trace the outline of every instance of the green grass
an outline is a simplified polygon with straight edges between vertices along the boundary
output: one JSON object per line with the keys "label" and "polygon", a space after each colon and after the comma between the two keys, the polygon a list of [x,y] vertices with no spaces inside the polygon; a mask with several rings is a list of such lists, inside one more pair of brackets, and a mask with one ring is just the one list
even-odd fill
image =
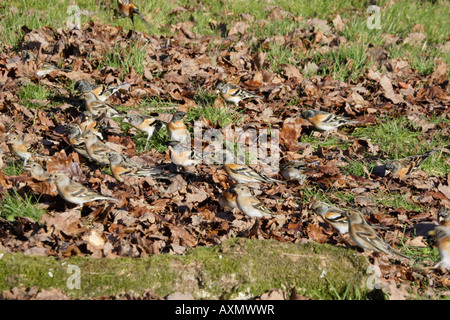
{"label": "green grass", "polygon": [[139,105],[128,107],[123,106],[119,105],[115,106],[114,107],[121,111],[125,112],[132,110],[137,111],[145,115],[150,115],[153,113],[170,113],[170,114],[174,113],[179,106],[178,103],[161,99],[161,97],[157,96],[153,96],[149,97],[144,97],[141,101]]}
{"label": "green grass", "polygon": [[362,176],[368,178],[370,177],[367,174],[364,170],[365,167],[370,173],[371,169],[371,163],[367,162],[363,162],[360,160],[354,160],[350,159],[348,165],[346,166],[341,167],[342,171],[347,174],[350,174],[356,176]]}
{"label": "green grass", "polygon": [[23,105],[28,108],[37,108],[40,106],[31,100],[44,100],[49,99],[50,93],[46,87],[29,82],[25,85],[20,87],[20,89],[17,93],[20,100]]}
{"label": "green grass", "polygon": [[[206,35],[220,35],[219,29],[211,28],[211,22],[225,23],[228,31],[236,22],[242,20],[241,14],[248,14],[254,19],[246,22],[250,25],[247,33],[243,36],[255,51],[265,51],[272,70],[280,73],[284,64],[293,63],[301,68],[311,60],[319,66],[318,75],[330,74],[336,79],[344,81],[357,79],[369,65],[365,53],[368,44],[383,45],[383,34],[390,34],[404,38],[414,31],[423,30],[427,37],[427,45],[417,47],[400,44],[387,48],[392,58],[406,58],[419,74],[430,74],[435,66],[434,58],[440,58],[450,65],[450,55],[444,53],[437,47],[444,44],[450,31],[448,20],[450,13],[450,5],[445,1],[410,1],[404,0],[392,2],[386,0],[376,2],[381,8],[381,29],[368,29],[366,22],[370,15],[367,11],[367,1],[359,0],[350,1],[340,0],[336,1],[326,0],[312,2],[305,0],[296,1],[288,0],[281,0],[271,3],[260,0],[222,2],[218,0],[196,1],[177,0],[169,2],[147,1],[134,1],[150,22],[149,29],[137,18],[135,25],[136,30],[153,35],[172,35],[173,26],[180,22],[192,21],[194,33]],[[0,44],[17,46],[24,36],[19,27],[26,25],[30,30],[49,26],[55,29],[64,27],[71,14],[66,11],[73,1],[65,0],[53,3],[52,10],[48,10],[48,3],[43,0],[12,0],[6,5],[0,5],[1,25]],[[291,35],[296,29],[307,30],[306,22],[312,17],[331,21],[338,13],[346,22],[342,34],[347,39],[345,43],[325,53],[316,51],[318,45],[314,44],[304,52],[298,52],[297,47],[291,44],[279,45],[271,43],[263,47],[259,45],[269,37]],[[129,74],[131,66],[139,74],[143,74],[143,63],[147,56],[138,43],[124,47],[116,44],[104,54],[104,59],[100,61],[98,67],[107,65],[116,68],[123,68],[122,78]],[[75,4],[93,15],[81,15],[81,25],[85,24],[91,20],[98,22],[121,26],[126,30],[133,29],[130,19],[111,19],[116,6],[115,1],[99,3],[95,0],[78,0]],[[287,17],[272,14],[273,6],[277,6],[291,14]],[[183,5],[187,10],[171,11]],[[335,34],[332,23],[327,24]],[[422,25],[417,30],[413,30],[416,25]]]}
{"label": "green grass", "polygon": [[[305,21],[294,21],[291,19],[282,19],[278,20],[271,20],[270,23],[262,23],[260,22],[250,26],[248,30],[251,34],[261,39],[261,40],[265,40],[265,38],[276,36],[284,36],[289,34],[295,31],[295,29],[300,28],[305,26]],[[268,45],[269,47],[273,45],[278,46],[278,44],[269,42]]]}
{"label": "green grass", "polygon": [[119,43],[116,44],[107,49],[103,54],[103,60],[99,63],[98,68],[101,69],[104,67],[109,67],[118,69],[122,69],[121,80],[131,73],[132,69],[138,74],[144,75],[144,62],[146,58],[147,54],[145,47],[136,42],[127,44]]}
{"label": "green grass", "polygon": [[419,212],[423,212],[426,208],[419,206],[421,205],[416,204],[404,194],[397,192],[391,192],[380,191],[371,194],[371,198],[373,203],[384,205],[390,207],[397,209],[402,208],[406,210]]}
{"label": "green grass", "polygon": [[325,292],[322,290],[314,290],[313,295],[314,299],[323,300],[323,296],[331,296],[333,300],[366,300],[367,298],[362,295],[358,287],[352,283],[348,283],[344,289],[341,288],[340,290],[335,287],[332,282],[328,281],[328,287]]}
{"label": "green grass", "polygon": [[352,40],[360,40],[376,44],[381,44],[383,40],[381,36],[384,33],[406,37],[412,32],[415,25],[421,24],[424,28],[424,32],[427,36],[428,42],[432,44],[440,43],[444,43],[449,32],[450,28],[447,22],[450,9],[446,1],[437,1],[433,5],[432,1],[400,1],[390,2],[386,0],[384,1],[377,1],[377,5],[381,6],[381,20],[380,29],[376,29],[368,30],[366,23],[367,19],[371,14],[367,13],[363,5],[358,6],[359,10],[364,11],[362,15],[346,14],[341,14],[344,18],[347,17],[351,18],[343,32],[343,35]]}
{"label": "green grass", "polygon": [[3,169],[3,173],[4,173],[8,176],[17,176],[25,172],[22,165],[17,161],[9,161],[5,167]]}
{"label": "green grass", "polygon": [[226,126],[231,123],[234,123],[236,118],[234,113],[230,112],[230,109],[223,108],[212,105],[202,105],[190,110],[187,115],[187,118],[195,121],[199,120],[203,117],[204,119],[209,120],[213,127],[218,126],[222,128]]}
{"label": "green grass", "polygon": [[431,262],[435,264],[439,262],[441,258],[437,247],[417,247],[407,246],[405,243],[406,240],[401,238],[398,248],[400,249],[402,253],[412,258],[416,265],[422,265],[426,262]]}
{"label": "green grass", "polygon": [[349,79],[355,80],[364,75],[366,69],[370,67],[370,63],[369,63],[366,55],[367,45],[363,44],[352,44],[339,46],[336,50],[332,50],[324,54],[318,53],[313,54],[311,61],[320,67],[319,68],[316,74],[323,76],[330,74],[335,80],[346,81]]}
{"label": "green grass", "polygon": [[[441,43],[447,40],[446,38],[450,31],[450,27],[447,22],[450,11],[447,1],[437,1],[433,5],[432,1],[415,1],[417,2],[408,1],[406,6],[404,1],[396,1],[390,6],[386,6],[386,8],[382,14],[382,20],[387,21],[384,25],[383,31],[393,34],[397,34],[401,36],[406,36],[413,31],[410,30],[417,24],[422,24],[430,43]],[[388,1],[383,2],[388,4]]]}
{"label": "green grass", "polygon": [[310,143],[316,151],[319,146],[327,148],[336,147],[343,150],[347,149],[350,145],[350,143],[343,140],[333,135],[332,132],[326,139],[326,133],[324,133],[320,136],[316,137],[313,136],[314,132],[314,131],[309,135],[302,135],[301,138],[301,142],[304,143]]}
{"label": "green grass", "polygon": [[206,119],[211,123],[212,127],[216,127],[223,128],[232,123],[238,125],[243,116],[241,115],[242,111],[239,111],[235,108],[230,105],[223,107],[214,103],[218,95],[213,94],[208,91],[203,89],[200,89],[194,97],[197,107],[191,108],[188,112],[186,116],[186,121],[196,121],[202,118]]}
{"label": "green grass", "polygon": [[[178,108],[178,104],[171,101],[162,100],[159,96],[144,98],[138,106],[129,107],[117,106],[115,107],[121,111],[126,112],[130,110],[134,110],[145,115],[150,115],[154,113],[174,113]],[[132,138],[136,145],[136,152],[140,153],[155,149],[160,153],[166,151],[169,142],[166,128],[164,126],[160,131],[156,133],[149,139],[147,148],[145,148],[147,141],[147,134],[136,130],[136,134]],[[128,132],[132,127],[131,125],[123,121],[119,121],[119,126],[123,132]]]}
{"label": "green grass", "polygon": [[431,156],[421,165],[421,169],[424,171],[434,175],[444,175],[450,173],[450,166],[446,161],[447,156],[443,153],[442,149],[436,152]]}
{"label": "green grass", "polygon": [[[352,136],[360,139],[364,139],[374,144],[379,145],[386,154],[387,160],[398,159],[414,155],[422,154],[431,149],[439,150],[437,151],[421,165],[422,170],[432,174],[441,175],[446,174],[450,172],[450,167],[445,160],[445,155],[440,148],[450,144],[450,138],[438,134],[430,138],[423,133],[418,125],[403,117],[398,118],[382,119],[380,124],[374,126],[358,127],[352,132]],[[441,118],[425,119],[432,123],[449,122],[449,119]]]}
{"label": "green grass", "polygon": [[40,221],[41,216],[45,213],[44,209],[37,207],[38,200],[33,196],[25,194],[23,196],[19,195],[15,190],[3,197],[0,203],[0,217],[13,222],[16,217],[28,217],[36,221]]}
{"label": "green grass", "polygon": [[134,138],[136,145],[136,152],[141,153],[149,150],[156,149],[160,154],[166,151],[168,147],[169,138],[168,137],[167,131],[164,127],[161,130],[153,134],[153,136],[149,139],[148,144],[146,150],[145,148],[147,137],[146,133],[138,135]]}
{"label": "green grass", "polygon": [[332,202],[329,196],[326,191],[322,190],[322,189],[315,185],[309,185],[308,188],[303,188],[299,199],[301,203],[307,203],[313,201],[321,201],[326,202],[331,204]]}
{"label": "green grass", "polygon": [[353,204],[356,196],[349,192],[336,191],[332,191],[335,197],[336,197],[349,204]]}
{"label": "green grass", "polygon": [[[307,203],[314,201],[322,201],[331,204],[336,203],[335,199],[338,199],[350,205],[354,204],[355,200],[355,195],[350,192],[345,192],[333,187],[325,190],[317,185],[309,185],[308,187],[303,189],[299,197],[300,202]],[[370,196],[372,203],[391,207],[397,209],[402,208],[406,210],[418,212],[423,212],[426,208],[416,204],[405,195],[397,192],[387,192],[379,190],[371,193]]]}
{"label": "green grass", "polygon": [[339,190],[333,187],[325,190],[321,188],[317,185],[309,185],[308,187],[303,189],[300,196],[301,203],[306,203],[320,201],[327,203],[331,205],[335,205],[336,200],[334,199],[339,199],[347,203],[351,206],[354,202],[355,197],[351,192],[346,193]]}
{"label": "green grass", "polygon": [[388,48],[389,56],[393,59],[404,59],[408,61],[412,69],[417,71],[419,75],[425,76],[433,73],[437,66],[436,59],[441,58],[446,64],[450,64],[450,54],[442,55],[442,52],[435,47],[428,47],[423,50],[423,48],[419,46],[411,46],[407,45],[405,46],[395,46],[391,48]]}
{"label": "green grass", "polygon": [[[370,14],[364,11],[364,15],[343,15],[343,18],[350,18],[343,31],[343,35],[348,40],[358,43],[363,43],[376,45],[384,45],[383,34],[386,34],[406,38],[410,33],[417,32],[421,32],[422,27],[426,37],[426,45],[417,45],[403,44],[402,40],[398,45],[391,45],[386,47],[390,58],[407,59],[413,69],[417,70],[419,74],[426,75],[431,73],[435,66],[434,58],[442,58],[448,65],[450,62],[450,55],[445,54],[437,46],[445,44],[450,28],[447,22],[450,11],[450,7],[447,1],[437,1],[434,4],[430,1],[397,1],[393,2],[383,1],[378,1],[377,5],[381,6],[381,28],[369,30],[366,24],[366,20]],[[358,6],[360,10],[364,8]]]}
{"label": "green grass", "polygon": [[[403,236],[399,238],[399,243],[398,247],[402,253],[410,257],[414,260],[414,264],[417,266],[421,266],[425,263],[432,263],[433,265],[439,262],[441,258],[437,247],[433,244],[435,240],[431,238],[425,238],[424,241],[429,246],[421,247],[406,246],[406,242],[409,238],[413,238],[417,235],[413,234],[411,237],[407,237]],[[404,234],[406,230],[406,226],[405,225]]]}
{"label": "green grass", "polygon": [[277,43],[271,43],[266,49],[259,50],[267,53],[267,59],[269,63],[269,69],[275,72],[280,74],[283,69],[283,65],[290,64],[290,58],[295,56],[294,49],[288,46],[276,44]]}
{"label": "green grass", "polygon": [[[135,149],[137,154],[141,153],[155,149],[160,153],[166,152],[168,145],[169,141],[167,131],[165,127],[162,127],[159,131],[154,133],[152,137],[148,141],[148,145],[147,142],[147,134],[136,129],[135,131],[135,135],[131,137],[135,143]],[[129,132],[133,127],[129,124],[125,122],[119,122],[119,124],[121,131],[127,133],[131,135]],[[146,149],[146,145],[147,143],[147,147]]]}

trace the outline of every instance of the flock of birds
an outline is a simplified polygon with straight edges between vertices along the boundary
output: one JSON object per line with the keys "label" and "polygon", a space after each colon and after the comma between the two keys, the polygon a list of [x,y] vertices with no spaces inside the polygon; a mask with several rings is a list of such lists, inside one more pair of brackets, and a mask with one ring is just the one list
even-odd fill
{"label": "flock of birds", "polygon": [[[76,120],[67,125],[68,140],[72,148],[91,163],[102,166],[109,165],[113,177],[120,182],[124,182],[127,176],[141,177],[148,176],[158,180],[169,180],[179,173],[179,169],[199,164],[202,159],[196,159],[191,147],[192,139],[185,122],[186,113],[180,110],[176,111],[169,122],[164,122],[153,117],[138,113],[125,114],[106,102],[113,94],[120,90],[127,90],[131,84],[125,83],[115,86],[95,85],[80,79],[74,87],[84,101],[85,109]],[[269,209],[253,194],[249,184],[256,183],[286,183],[291,180],[302,185],[307,178],[307,172],[312,168],[300,161],[285,161],[280,164],[279,172],[284,180],[269,177],[244,164],[226,163],[222,167],[232,181],[232,186],[222,192],[219,198],[220,205],[227,210],[233,211],[238,210],[252,218],[270,217],[274,213]],[[162,128],[166,128],[170,142],[168,146],[171,162],[177,169],[175,173],[168,169],[168,164],[151,167],[135,161],[124,154],[111,149],[105,142],[104,133],[101,123],[110,118],[121,118],[137,130],[147,134],[146,148],[151,137]],[[311,209],[342,235],[348,234],[353,242],[362,249],[374,252],[384,252],[388,254],[410,259],[387,243],[375,229],[386,227],[369,224],[359,210],[341,208],[319,201],[312,204]],[[66,201],[80,208],[86,203],[99,200],[120,201],[113,197],[103,195],[61,173],[48,173],[41,164],[33,160],[33,155],[25,144],[22,137],[15,132],[7,135],[7,144],[11,154],[23,160],[24,168],[30,171],[31,177],[39,181],[50,181],[55,184],[59,195]],[[328,134],[342,126],[360,123],[335,114],[319,110],[307,109],[301,112],[301,117],[307,120],[318,130]],[[436,236],[437,244],[441,258],[438,266],[450,270],[450,210],[443,207],[438,211],[439,225],[430,233]],[[424,154],[388,161],[384,166],[385,174],[402,178],[411,173],[421,165],[435,150],[430,150]],[[238,105],[246,99],[264,99],[233,84],[220,83],[216,85],[216,92],[226,101]],[[124,0],[117,0],[119,12],[132,20],[135,14],[145,20],[134,5]],[[0,151],[0,168],[2,164],[1,149]],[[50,72],[58,69],[48,68]]]}
{"label": "flock of birds", "polygon": [[[112,175],[118,182],[124,182],[127,176],[139,177],[147,176],[157,180],[169,180],[179,173],[179,169],[199,164],[202,159],[197,159],[193,153],[191,136],[184,120],[187,113],[180,110],[176,111],[168,123],[154,117],[134,112],[126,114],[116,109],[105,101],[119,90],[127,90],[131,84],[125,83],[115,86],[95,85],[80,79],[74,86],[84,102],[85,110],[80,113],[77,119],[67,125],[68,141],[74,150],[91,163],[102,166],[110,165]],[[223,164],[223,169],[232,181],[232,186],[224,190],[219,198],[219,203],[224,209],[234,212],[238,210],[252,218],[270,217],[274,214],[253,193],[249,185],[255,183],[278,183],[285,184],[291,180],[302,185],[307,178],[307,172],[314,169],[300,161],[283,161],[280,166],[281,180],[269,177],[244,164],[230,163]],[[165,126],[169,140],[168,148],[171,162],[177,170],[172,172],[167,163],[152,167],[143,165],[124,154],[111,149],[104,141],[104,119],[121,118],[133,127],[147,135],[146,148],[150,138]],[[343,209],[317,200],[310,209],[342,235],[348,234],[354,243],[365,250],[384,253],[410,259],[387,243],[376,230],[387,228],[367,223],[361,211],[354,209]],[[82,208],[85,203],[99,200],[120,201],[113,197],[103,195],[80,183],[73,181],[67,174],[47,172],[39,162],[32,161],[34,156],[18,133],[10,133],[7,137],[7,144],[11,153],[23,160],[25,169],[30,171],[31,177],[39,181],[50,181],[54,183],[59,195],[66,201]],[[318,130],[328,133],[344,125],[350,125],[358,122],[320,110],[306,109],[300,115],[306,119]],[[441,208],[438,213],[440,224],[431,232],[436,236],[441,259],[439,267],[450,268],[450,216],[448,208]],[[424,154],[387,162],[384,167],[387,173],[402,178],[416,169],[435,151],[431,150]],[[263,98],[232,84],[220,83],[216,87],[216,92],[226,101],[239,105],[242,100]]]}

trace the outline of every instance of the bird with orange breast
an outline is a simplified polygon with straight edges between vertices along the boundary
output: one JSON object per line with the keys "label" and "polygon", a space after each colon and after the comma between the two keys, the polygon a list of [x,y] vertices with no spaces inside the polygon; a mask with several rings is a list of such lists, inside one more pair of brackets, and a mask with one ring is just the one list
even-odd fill
{"label": "bird with orange breast", "polygon": [[117,0],[118,11],[122,17],[128,18],[132,21],[133,25],[135,24],[134,20],[134,16],[136,15],[145,23],[147,27],[151,27],[147,21],[144,17],[140,12],[136,5],[135,5],[128,0]]}

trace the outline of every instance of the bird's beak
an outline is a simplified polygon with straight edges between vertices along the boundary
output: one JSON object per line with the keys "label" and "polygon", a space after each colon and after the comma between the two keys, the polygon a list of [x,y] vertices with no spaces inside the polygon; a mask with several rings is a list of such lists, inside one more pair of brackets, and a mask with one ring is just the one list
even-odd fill
{"label": "bird's beak", "polygon": [[181,143],[176,141],[175,141],[171,141],[167,144],[172,147],[172,148],[178,145],[179,144]]}

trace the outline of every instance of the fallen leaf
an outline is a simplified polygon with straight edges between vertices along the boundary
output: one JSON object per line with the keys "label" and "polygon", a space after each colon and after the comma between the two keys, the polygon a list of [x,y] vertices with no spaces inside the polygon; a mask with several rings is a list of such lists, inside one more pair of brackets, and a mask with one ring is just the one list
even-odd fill
{"label": "fallen leaf", "polygon": [[53,288],[48,290],[46,289],[42,289],[36,296],[35,300],[70,300],[70,298],[64,293],[60,290],[55,288]]}
{"label": "fallen leaf", "polygon": [[338,14],[332,21],[334,26],[338,32],[342,32],[345,26],[345,24],[342,19],[340,15]]}
{"label": "fallen leaf", "polygon": [[301,118],[287,118],[283,123],[280,133],[280,142],[287,147],[289,151],[294,151],[299,150],[301,146],[298,141],[301,135],[302,129],[302,125],[305,121]]}
{"label": "fallen leaf", "polygon": [[401,103],[405,101],[403,99],[399,94],[395,94],[393,88],[391,80],[385,75],[380,79],[380,83],[384,91],[384,96],[390,100],[395,104]]}
{"label": "fallen leaf", "polygon": [[421,32],[415,32],[408,34],[408,36],[404,39],[403,43],[405,44],[409,44],[413,46],[417,46],[422,45],[422,44],[425,40],[427,37],[425,33]]}
{"label": "fallen leaf", "polygon": [[285,75],[288,79],[293,79],[295,83],[299,83],[303,81],[304,78],[299,69],[295,66],[289,64],[284,67],[284,71]]}
{"label": "fallen leaf", "polygon": [[325,231],[322,227],[317,224],[313,224],[311,223],[307,225],[307,233],[309,238],[313,241],[319,243],[324,243],[327,241],[329,236],[325,233]]}
{"label": "fallen leaf", "polygon": [[417,236],[412,239],[408,239],[405,243],[406,246],[417,247],[427,247],[428,245],[424,240],[423,236]]}
{"label": "fallen leaf", "polygon": [[448,67],[446,63],[445,62],[441,62],[434,71],[431,76],[428,83],[433,84],[441,85],[449,82],[448,77],[448,75],[447,77],[448,71]]}
{"label": "fallen leaf", "polygon": [[245,34],[247,30],[250,26],[245,22],[239,21],[230,27],[228,34],[228,36],[236,35],[237,34],[241,34],[241,35]]}
{"label": "fallen leaf", "polygon": [[285,292],[280,289],[276,290],[272,290],[261,295],[260,299],[263,300],[286,300]]}

